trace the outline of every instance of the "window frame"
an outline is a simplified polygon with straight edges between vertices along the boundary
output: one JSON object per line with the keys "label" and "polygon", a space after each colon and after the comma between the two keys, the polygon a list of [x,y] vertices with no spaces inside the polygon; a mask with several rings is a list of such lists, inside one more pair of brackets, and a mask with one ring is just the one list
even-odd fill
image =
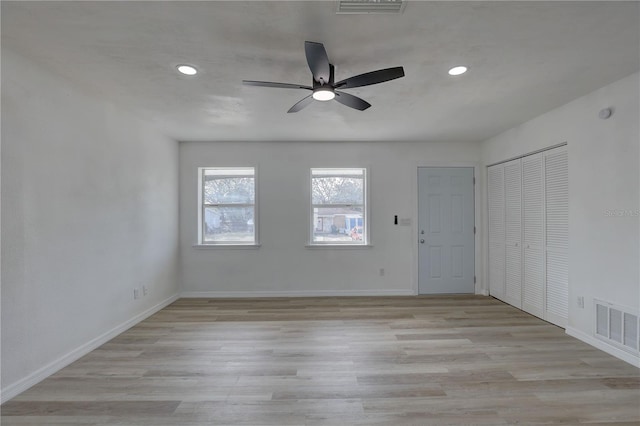
{"label": "window frame", "polygon": [[[308,186],[309,192],[308,237],[307,247],[312,248],[320,248],[324,247],[331,248],[364,248],[371,247],[370,205],[369,188],[370,171],[369,167],[361,166],[354,166],[352,167],[312,167],[309,171],[309,182]],[[313,204],[313,187],[314,171],[326,171],[328,170],[343,171],[362,170],[363,187],[362,191],[363,199],[362,209],[363,227],[362,225],[363,236],[363,240],[339,241],[314,241],[314,232],[316,224],[314,220],[314,208],[334,208],[360,206],[360,204],[347,203],[339,204]],[[339,177],[341,173],[336,173],[331,175],[324,175],[327,177]]]}
{"label": "window frame", "polygon": [[[209,166],[205,167],[198,167],[198,179],[197,238],[197,243],[196,247],[205,248],[226,248],[259,247],[259,213],[258,202],[259,198],[258,177],[258,168],[255,166],[237,166],[233,167],[227,166]],[[205,227],[204,221],[206,208],[215,207],[242,207],[246,208],[253,206],[254,236],[253,241],[205,241],[204,235]],[[253,204],[247,203],[231,203],[205,204],[205,175],[206,170],[231,171],[247,170],[253,168],[253,175],[245,174],[247,175],[231,174],[224,177],[253,177],[254,181],[254,200]]]}

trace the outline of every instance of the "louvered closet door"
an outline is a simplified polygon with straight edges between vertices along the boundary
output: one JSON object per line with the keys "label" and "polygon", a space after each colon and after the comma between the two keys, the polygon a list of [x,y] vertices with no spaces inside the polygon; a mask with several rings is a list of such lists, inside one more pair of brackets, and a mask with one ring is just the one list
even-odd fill
{"label": "louvered closet door", "polygon": [[489,284],[490,294],[495,297],[503,300],[505,296],[505,227],[504,180],[504,169],[502,165],[488,167],[488,203],[489,235]]}
{"label": "louvered closet door", "polygon": [[519,159],[504,164],[505,200],[505,301],[518,308],[522,308],[522,173],[521,160]]}
{"label": "louvered closet door", "polygon": [[523,224],[523,266],[524,272],[522,309],[544,319],[545,287],[544,254],[544,242],[545,232],[544,215],[545,211],[544,204],[545,200],[544,193],[544,166],[542,154],[536,154],[522,158]]}
{"label": "louvered closet door", "polygon": [[566,146],[545,152],[544,156],[545,168],[546,234],[546,306],[545,319],[557,325],[565,327],[568,319],[568,244],[569,240],[568,217],[569,213],[568,208],[568,156]]}

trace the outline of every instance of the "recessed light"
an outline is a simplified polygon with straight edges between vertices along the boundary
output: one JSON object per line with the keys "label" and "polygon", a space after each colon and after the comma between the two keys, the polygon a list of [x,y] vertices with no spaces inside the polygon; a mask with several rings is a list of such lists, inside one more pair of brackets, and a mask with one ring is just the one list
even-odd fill
{"label": "recessed light", "polygon": [[190,65],[182,64],[177,66],[177,70],[182,74],[191,76],[197,74],[197,69]]}
{"label": "recessed light", "polygon": [[457,66],[452,68],[448,71],[448,73],[449,75],[454,76],[460,75],[465,73],[468,69],[466,66]]}

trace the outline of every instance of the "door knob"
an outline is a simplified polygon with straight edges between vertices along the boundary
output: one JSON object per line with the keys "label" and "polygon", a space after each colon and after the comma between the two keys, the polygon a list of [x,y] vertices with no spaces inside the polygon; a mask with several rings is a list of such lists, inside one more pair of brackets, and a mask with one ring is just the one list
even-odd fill
{"label": "door knob", "polygon": [[421,239],[420,242],[422,244],[424,244],[425,240],[423,239]]}

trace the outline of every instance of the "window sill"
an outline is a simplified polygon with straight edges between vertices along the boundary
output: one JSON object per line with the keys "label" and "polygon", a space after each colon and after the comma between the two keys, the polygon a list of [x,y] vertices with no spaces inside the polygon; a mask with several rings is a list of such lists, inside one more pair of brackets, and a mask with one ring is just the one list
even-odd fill
{"label": "window sill", "polygon": [[304,248],[311,249],[365,249],[369,249],[373,248],[373,245],[369,244],[358,245],[340,244],[306,244]]}
{"label": "window sill", "polygon": [[211,249],[257,249],[261,247],[261,244],[197,244],[192,246],[192,248],[197,249],[202,249],[206,250]]}

